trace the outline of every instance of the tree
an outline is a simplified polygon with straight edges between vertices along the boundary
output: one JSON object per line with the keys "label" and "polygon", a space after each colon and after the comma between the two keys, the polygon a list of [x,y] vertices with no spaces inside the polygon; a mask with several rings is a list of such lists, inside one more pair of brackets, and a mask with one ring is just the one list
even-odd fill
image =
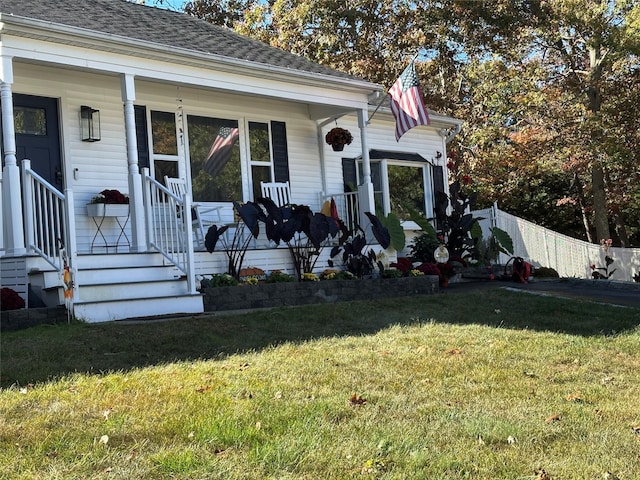
{"label": "tree", "polygon": [[[550,209],[560,209],[568,216],[573,211],[583,222],[586,237],[596,241],[610,237],[609,224],[614,225],[619,243],[628,246],[627,229],[638,238],[640,202],[637,162],[640,154],[637,111],[640,107],[640,64],[640,7],[632,0],[497,0],[490,1],[444,0],[433,2],[426,0],[230,0],[222,1],[203,0],[188,3],[185,11],[326,65],[390,87],[405,66],[408,58],[421,51],[417,67],[428,107],[466,121],[464,129],[454,142],[456,170],[473,178],[481,202],[487,203],[522,194],[522,178],[531,179],[538,189],[536,198],[548,198],[536,210],[526,209],[528,219],[542,223]],[[514,207],[525,208],[523,202],[510,202]]]}

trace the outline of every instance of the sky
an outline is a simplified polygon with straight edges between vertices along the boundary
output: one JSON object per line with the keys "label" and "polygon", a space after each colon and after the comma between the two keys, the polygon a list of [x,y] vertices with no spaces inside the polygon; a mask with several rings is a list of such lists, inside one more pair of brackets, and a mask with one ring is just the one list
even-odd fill
{"label": "sky", "polygon": [[182,7],[186,2],[186,0],[146,0],[146,5],[151,6],[178,11],[182,11]]}

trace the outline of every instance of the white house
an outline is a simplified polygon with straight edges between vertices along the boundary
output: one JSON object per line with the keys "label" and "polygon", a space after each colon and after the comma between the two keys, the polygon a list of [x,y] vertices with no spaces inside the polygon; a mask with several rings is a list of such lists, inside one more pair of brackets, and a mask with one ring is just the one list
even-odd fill
{"label": "white house", "polygon": [[[374,210],[376,201],[387,213],[392,207],[388,173],[405,172],[424,189],[423,212],[431,212],[434,188],[447,190],[446,151],[448,140],[459,131],[461,121],[431,113],[431,125],[414,128],[396,143],[393,117],[384,106],[367,122],[383,93],[383,87],[314,63],[186,15],[119,0],[2,0],[0,7],[0,82],[2,118],[2,151],[0,264],[2,268],[2,285],[16,289],[32,305],[63,304],[63,273],[65,264],[73,275],[73,309],[77,318],[94,321],[203,310],[202,300],[196,289],[196,275],[226,272],[225,254],[203,252],[198,238],[183,233],[192,229],[182,211],[189,211],[194,201],[209,209],[205,221],[234,224],[232,201],[249,201],[260,195],[260,182],[289,182],[291,201],[318,210],[326,199],[335,198],[342,208],[354,200],[360,212]],[[244,263],[266,269],[290,269],[287,251],[255,240]],[[130,202],[118,212],[87,206],[98,193],[111,188],[127,194]],[[336,125],[351,130],[355,140],[338,153],[324,142],[325,134]],[[183,179],[188,194],[174,196],[165,187],[164,176]],[[345,196],[346,186],[356,187],[356,193]]]}

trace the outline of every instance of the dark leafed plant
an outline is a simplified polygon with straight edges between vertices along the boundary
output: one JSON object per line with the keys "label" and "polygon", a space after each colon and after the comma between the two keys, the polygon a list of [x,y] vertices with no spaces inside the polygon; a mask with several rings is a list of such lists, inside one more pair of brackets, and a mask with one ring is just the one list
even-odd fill
{"label": "dark leafed plant", "polygon": [[[330,254],[329,266],[333,267],[334,263],[332,259],[338,256],[341,257],[344,268],[358,278],[362,278],[373,274],[378,269],[381,274],[384,270],[384,265],[377,259],[375,251],[371,248],[365,251],[368,246],[365,231],[358,227],[343,244],[334,246]],[[370,221],[371,229],[374,236],[382,248],[387,248],[390,244],[390,237],[389,232],[375,215],[369,212],[365,212]]]}
{"label": "dark leafed plant", "polygon": [[298,279],[302,278],[303,274],[312,272],[324,245],[330,237],[336,237],[340,231],[338,220],[320,213],[313,213],[309,207],[304,205],[295,205],[279,207],[270,198],[259,198],[258,203],[264,207],[265,215],[264,221],[267,238],[277,244],[283,242],[287,245],[293,261],[296,274]]}
{"label": "dark leafed plant", "polygon": [[[227,242],[224,233],[228,230],[228,225],[218,228],[215,224],[209,228],[205,237],[205,248],[211,254],[220,240],[223,242],[223,247],[228,259],[228,273],[238,280],[246,252],[251,241],[252,237],[257,238],[259,234],[259,221],[265,221],[265,215],[259,205],[253,202],[248,202],[244,204],[233,202],[234,208],[240,219],[230,243]],[[244,227],[250,232],[250,235],[244,235]]]}

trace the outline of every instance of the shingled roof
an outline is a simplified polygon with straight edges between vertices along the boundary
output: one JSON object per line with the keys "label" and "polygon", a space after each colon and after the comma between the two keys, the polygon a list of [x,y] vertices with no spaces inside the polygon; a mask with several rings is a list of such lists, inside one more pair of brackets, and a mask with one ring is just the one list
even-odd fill
{"label": "shingled roof", "polygon": [[351,79],[362,82],[363,80],[313,62],[299,56],[238,34],[226,28],[210,24],[204,21],[185,14],[142,5],[121,0],[0,0],[0,13],[4,19],[7,14],[34,19],[157,44],[167,47],[175,47],[205,54],[213,54],[234,59],[247,61],[269,66],[345,79]]}

